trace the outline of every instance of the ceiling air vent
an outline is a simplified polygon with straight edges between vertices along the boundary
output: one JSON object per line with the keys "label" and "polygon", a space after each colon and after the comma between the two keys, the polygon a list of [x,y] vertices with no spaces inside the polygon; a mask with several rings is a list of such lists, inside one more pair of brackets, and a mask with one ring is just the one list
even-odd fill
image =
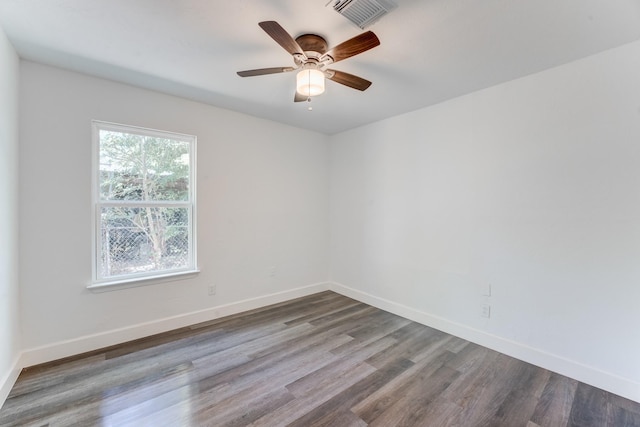
{"label": "ceiling air vent", "polygon": [[336,0],[333,7],[336,11],[354,23],[363,30],[372,24],[398,6],[388,0]]}

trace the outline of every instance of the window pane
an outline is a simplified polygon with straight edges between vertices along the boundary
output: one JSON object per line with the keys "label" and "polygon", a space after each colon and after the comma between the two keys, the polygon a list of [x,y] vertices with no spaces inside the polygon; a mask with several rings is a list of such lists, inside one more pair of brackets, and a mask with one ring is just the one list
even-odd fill
{"label": "window pane", "polygon": [[190,142],[107,130],[100,130],[99,180],[100,200],[156,201],[189,201],[189,193]]}
{"label": "window pane", "polygon": [[101,211],[101,247],[100,272],[101,277],[110,277],[149,272],[158,272],[186,268],[190,267],[189,216],[189,208],[147,207],[103,207]]}

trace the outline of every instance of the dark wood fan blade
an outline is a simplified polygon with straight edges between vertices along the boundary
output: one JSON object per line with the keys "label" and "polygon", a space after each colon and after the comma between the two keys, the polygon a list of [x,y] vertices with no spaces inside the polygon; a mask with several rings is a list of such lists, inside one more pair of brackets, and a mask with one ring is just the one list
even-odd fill
{"label": "dark wood fan blade", "polygon": [[367,31],[332,48],[323,55],[320,59],[321,61],[327,57],[331,57],[334,63],[362,53],[379,45],[380,45],[380,41],[374,33],[370,31]]}
{"label": "dark wood fan blade", "polygon": [[237,72],[238,75],[242,77],[260,76],[261,75],[280,73],[293,71],[295,69],[292,67],[272,67],[274,68],[269,68],[257,69],[242,71]]}
{"label": "dark wood fan blade", "polygon": [[327,77],[331,80],[349,87],[362,91],[366,90],[372,83],[372,82],[357,76],[348,73],[335,70],[326,70],[333,76]]}
{"label": "dark wood fan blade", "polygon": [[308,99],[308,97],[304,95],[303,95],[296,91],[294,98],[294,102],[300,102],[307,101]]}
{"label": "dark wood fan blade", "polygon": [[292,55],[301,55],[306,59],[303,49],[299,45],[288,32],[275,21],[264,21],[259,23],[259,26],[283,48]]}

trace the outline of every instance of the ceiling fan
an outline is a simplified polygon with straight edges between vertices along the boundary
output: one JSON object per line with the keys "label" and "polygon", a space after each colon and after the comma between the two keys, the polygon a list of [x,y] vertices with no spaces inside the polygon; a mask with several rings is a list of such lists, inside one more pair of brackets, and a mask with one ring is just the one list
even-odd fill
{"label": "ceiling fan", "polygon": [[296,81],[296,93],[293,102],[307,101],[313,96],[321,94],[324,90],[324,82],[325,78],[357,90],[364,91],[373,83],[365,79],[342,71],[326,68],[331,64],[359,54],[378,46],[380,42],[376,35],[370,31],[365,32],[329,49],[326,41],[323,37],[313,34],[303,34],[294,39],[284,28],[274,21],[259,22],[260,27],[289,53],[293,56],[294,67],[275,67],[249,70],[236,72],[240,77],[247,77],[288,72],[299,70]]}

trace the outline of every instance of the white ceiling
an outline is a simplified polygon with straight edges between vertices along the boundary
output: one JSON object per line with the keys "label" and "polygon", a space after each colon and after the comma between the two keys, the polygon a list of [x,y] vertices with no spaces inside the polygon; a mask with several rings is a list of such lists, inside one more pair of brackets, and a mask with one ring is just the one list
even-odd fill
{"label": "white ceiling", "polygon": [[326,93],[312,100],[313,111],[307,111],[308,103],[293,103],[295,72],[240,79],[235,72],[240,70],[294,65],[291,56],[258,26],[259,21],[276,20],[294,37],[304,33],[316,33],[326,38],[331,47],[363,32],[333,9],[327,0],[59,0],[0,0],[0,23],[21,57],[176,95],[292,125],[331,134],[426,106],[539,71],[640,39],[640,0],[394,0],[398,7],[369,28],[380,38],[381,45],[367,52],[335,64],[332,68],[361,76],[374,84],[364,93],[328,81]]}

